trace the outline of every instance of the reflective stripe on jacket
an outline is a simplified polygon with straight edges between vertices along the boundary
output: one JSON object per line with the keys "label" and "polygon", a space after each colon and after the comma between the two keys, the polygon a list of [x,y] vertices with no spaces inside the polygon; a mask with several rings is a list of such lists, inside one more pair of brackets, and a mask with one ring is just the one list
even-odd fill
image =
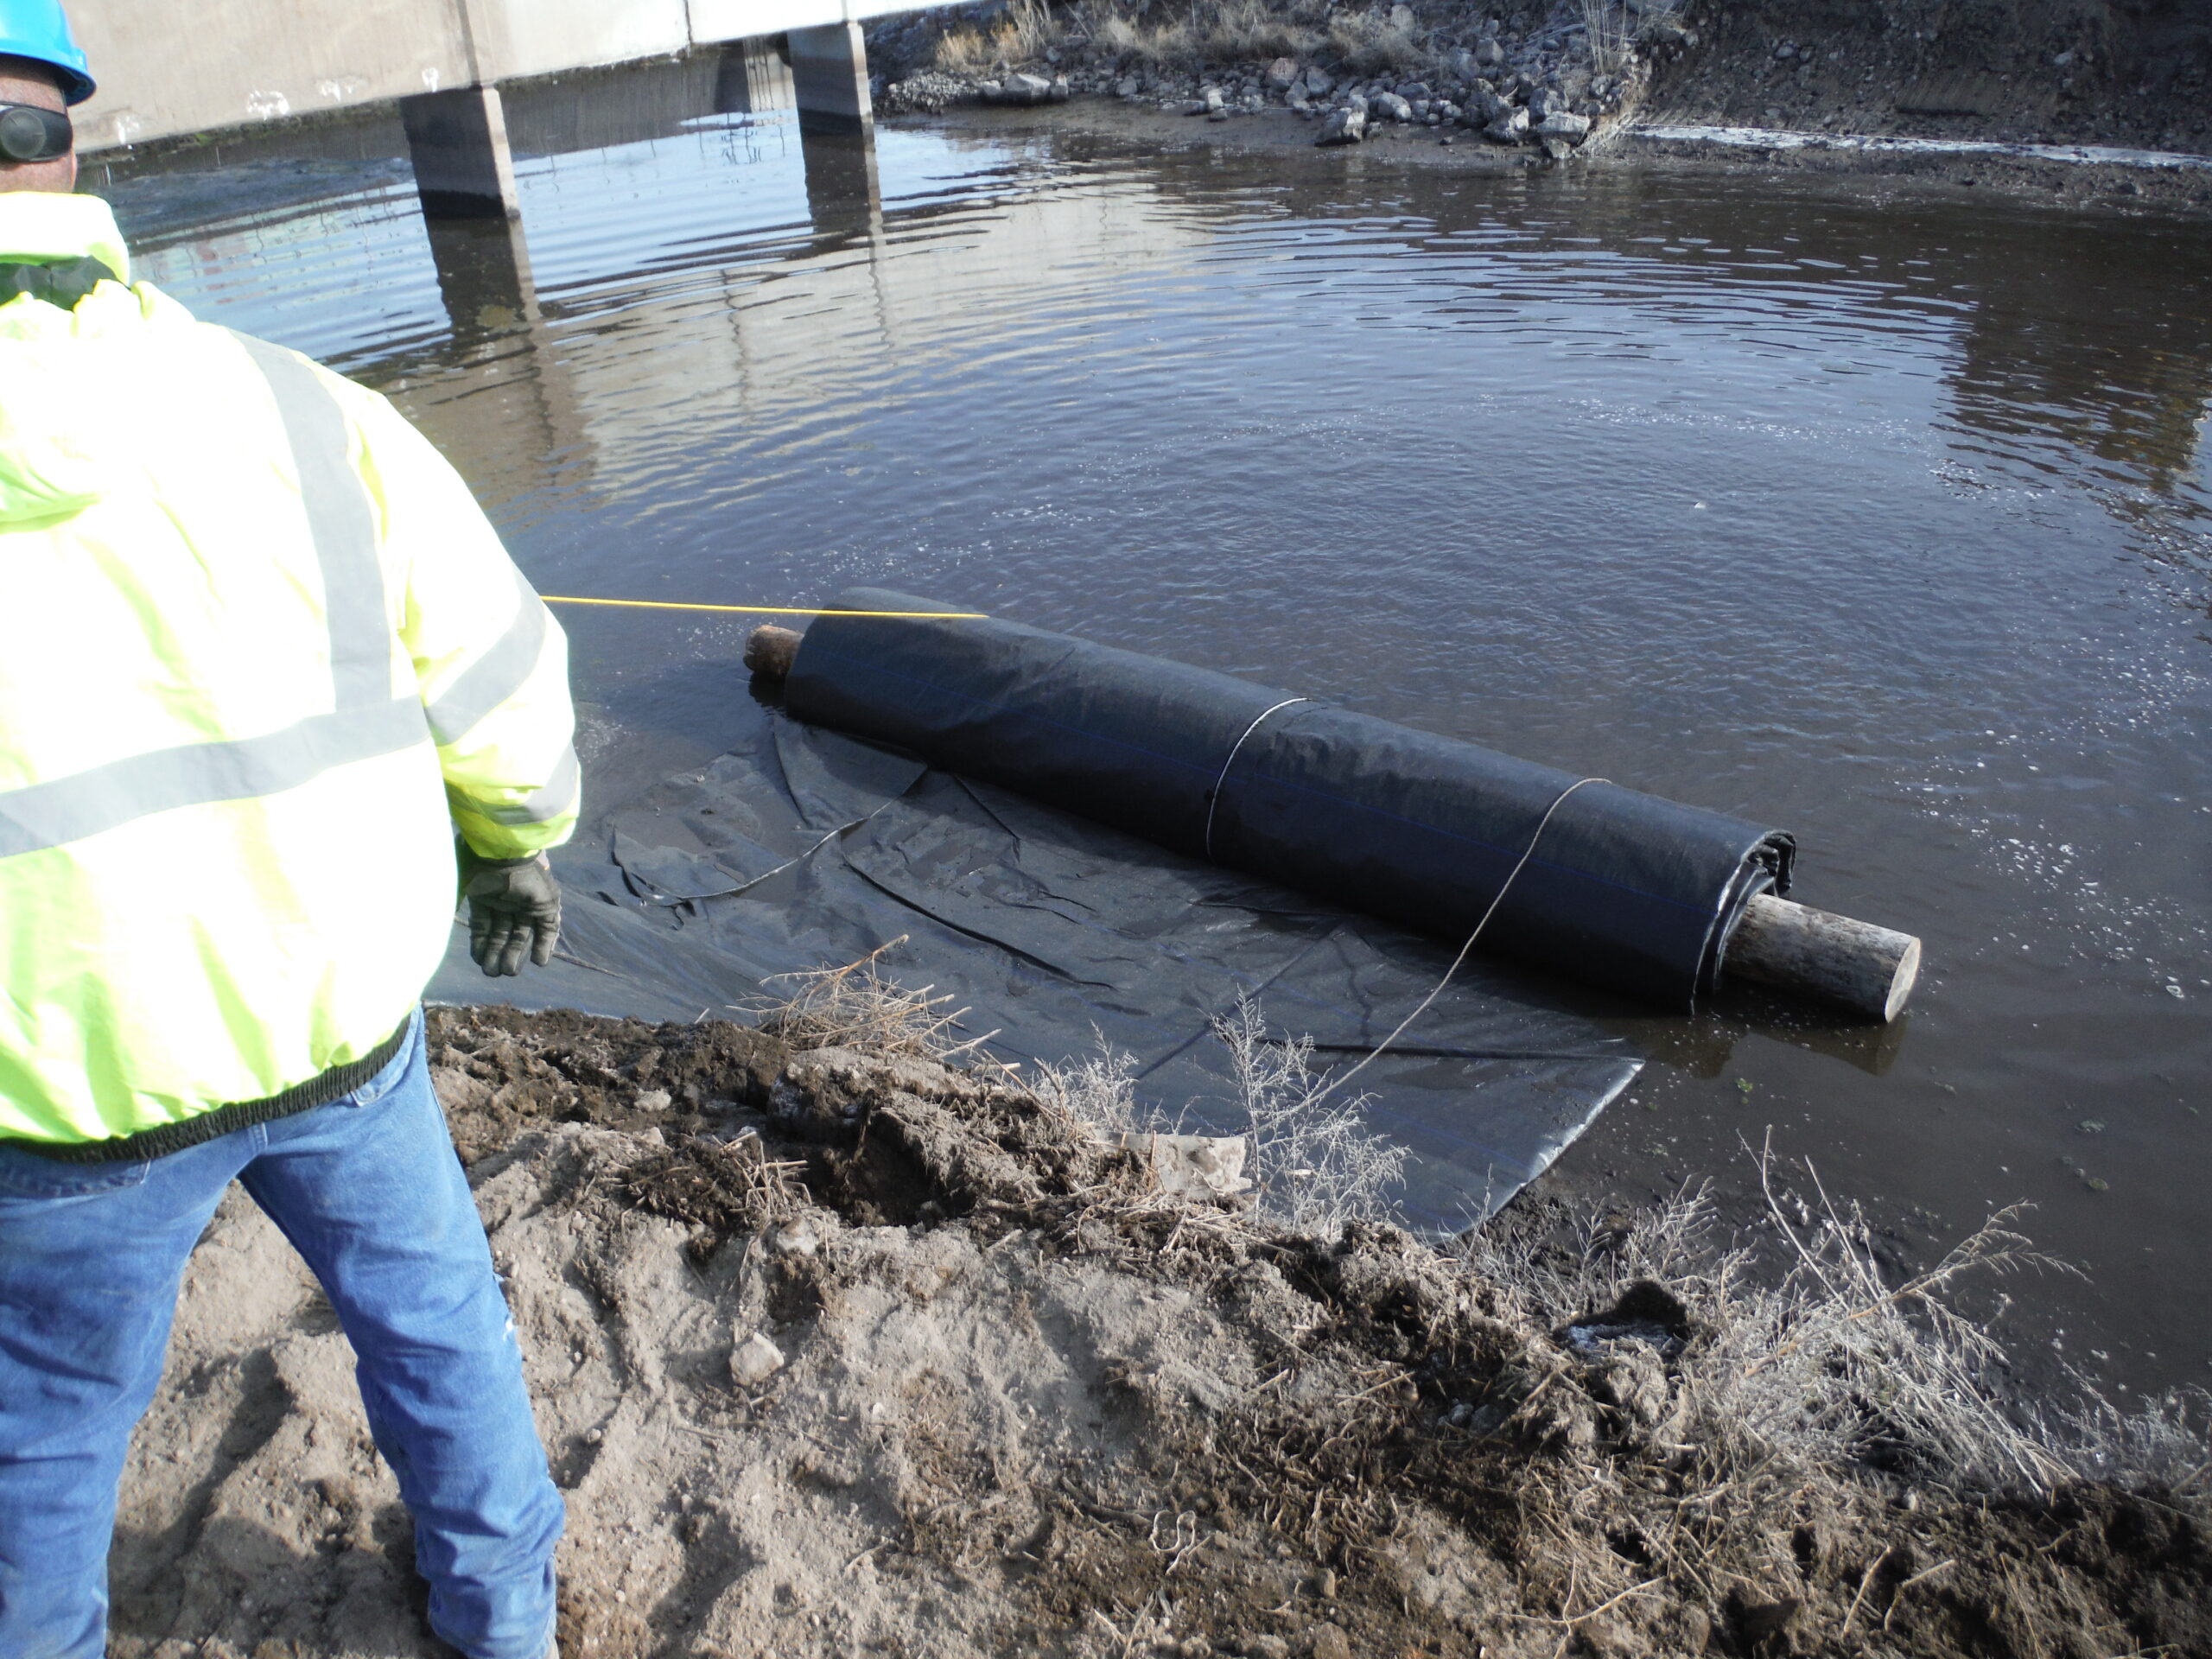
{"label": "reflective stripe on jacket", "polygon": [[[450,466],[381,397],[278,347],[202,323],[149,285],[103,283],[71,313],[26,296],[0,308],[0,1137],[68,1146],[161,1130],[227,1104],[267,1100],[371,1055],[404,1019],[443,955],[454,906],[454,825],[485,855],[521,856],[567,839],[580,799],[563,637]],[[123,246],[105,205],[94,198],[0,193],[0,260],[100,257],[127,278]]]}

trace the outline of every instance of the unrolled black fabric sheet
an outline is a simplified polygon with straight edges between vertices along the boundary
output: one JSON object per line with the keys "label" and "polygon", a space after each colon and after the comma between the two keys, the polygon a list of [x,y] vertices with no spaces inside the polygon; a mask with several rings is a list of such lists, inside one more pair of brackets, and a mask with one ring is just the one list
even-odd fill
{"label": "unrolled black fabric sheet", "polygon": [[[1139,1099],[1193,1132],[1236,1133],[1243,1128],[1211,1022],[1250,996],[1281,1038],[1312,1037],[1318,1071],[1337,1070],[1363,1057],[1437,982],[1452,953],[1426,938],[1250,876],[1171,853],[1131,835],[836,734],[764,714],[752,741],[710,765],[672,777],[588,826],[552,857],[567,898],[560,956],[518,979],[486,980],[470,962],[461,927],[429,995],[448,1004],[493,1000],[654,1020],[743,1017],[795,988],[778,976],[853,961],[900,937],[883,966],[904,983],[952,997],[963,1037],[995,1032],[989,1052],[1027,1066],[1083,1058],[1106,1046],[1130,1058]],[[1424,1230],[1452,1231],[1489,1214],[1548,1166],[1635,1076],[1641,1062],[1622,1040],[1528,976],[1472,963],[1409,1033],[1353,1084],[1374,1127],[1410,1148],[1402,1204],[1407,1222]]]}

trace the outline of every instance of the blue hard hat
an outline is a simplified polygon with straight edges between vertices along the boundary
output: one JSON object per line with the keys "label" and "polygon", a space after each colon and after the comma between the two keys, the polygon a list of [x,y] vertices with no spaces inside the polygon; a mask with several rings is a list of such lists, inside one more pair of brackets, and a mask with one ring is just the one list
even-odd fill
{"label": "blue hard hat", "polygon": [[75,106],[91,97],[95,90],[84,52],[76,44],[60,0],[0,0],[0,54],[36,60],[56,70],[67,104]]}

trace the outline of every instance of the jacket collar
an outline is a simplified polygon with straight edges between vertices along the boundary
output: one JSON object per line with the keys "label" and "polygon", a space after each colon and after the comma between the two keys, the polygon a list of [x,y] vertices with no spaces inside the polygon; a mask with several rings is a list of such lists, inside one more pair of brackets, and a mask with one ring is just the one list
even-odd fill
{"label": "jacket collar", "polygon": [[130,281],[129,251],[107,202],[97,197],[52,192],[0,192],[0,263],[61,263],[89,257],[107,266],[125,284]]}

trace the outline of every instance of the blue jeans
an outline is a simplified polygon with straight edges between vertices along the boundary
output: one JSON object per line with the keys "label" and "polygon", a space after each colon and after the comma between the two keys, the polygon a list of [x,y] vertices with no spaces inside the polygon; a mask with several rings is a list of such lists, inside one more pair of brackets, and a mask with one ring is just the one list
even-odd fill
{"label": "blue jeans", "polygon": [[107,1618],[106,1563],[127,1440],[156,1391],[186,1259],[234,1177],[283,1231],[320,1279],[358,1356],[357,1376],[372,1433],[414,1517],[416,1565],[429,1586],[432,1629],[473,1659],[543,1659],[554,1640],[553,1555],[563,1511],[535,1429],[515,1338],[480,1219],[429,1081],[419,1010],[399,1054],[366,1085],[333,1103],[144,1161],[69,1165],[0,1145],[0,1654],[10,1659],[101,1659]]}

